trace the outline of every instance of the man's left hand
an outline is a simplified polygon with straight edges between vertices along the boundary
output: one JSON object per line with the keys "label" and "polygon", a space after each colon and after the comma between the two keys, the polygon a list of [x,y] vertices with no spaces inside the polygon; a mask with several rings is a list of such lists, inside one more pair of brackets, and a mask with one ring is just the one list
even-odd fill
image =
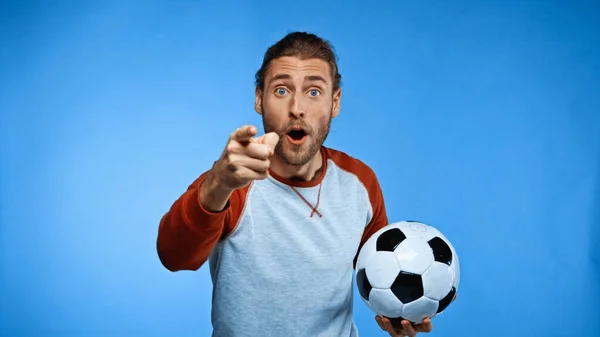
{"label": "man's left hand", "polygon": [[391,337],[415,337],[418,332],[423,332],[427,333],[432,331],[432,324],[430,319],[426,318],[419,324],[414,325],[410,322],[404,319],[401,323],[402,327],[394,327],[391,321],[386,317],[382,317],[377,315],[375,318],[377,322],[381,329],[389,333]]}

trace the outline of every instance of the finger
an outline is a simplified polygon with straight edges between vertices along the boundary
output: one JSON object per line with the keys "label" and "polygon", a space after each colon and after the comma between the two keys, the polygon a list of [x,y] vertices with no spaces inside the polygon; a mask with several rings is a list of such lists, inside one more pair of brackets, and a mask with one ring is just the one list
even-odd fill
{"label": "finger", "polygon": [[247,142],[258,133],[256,127],[250,125],[246,125],[241,127],[236,130],[231,134],[230,139],[239,142],[244,143],[242,142]]}
{"label": "finger", "polygon": [[384,331],[386,331],[386,329],[382,321],[380,316],[376,315],[375,318],[376,321],[380,328]]}
{"label": "finger", "polygon": [[267,145],[273,152],[279,140],[279,136],[278,134],[274,132],[270,132],[256,139],[257,142]]}
{"label": "finger", "polygon": [[403,334],[398,332],[393,326],[391,322],[387,317],[383,317],[382,320],[383,323],[386,331],[392,336],[394,337],[403,336]]}
{"label": "finger", "polygon": [[272,150],[267,145],[253,142],[251,142],[246,145],[240,143],[236,141],[231,141],[227,146],[227,152],[231,154],[235,154],[242,155],[252,158],[259,159],[268,159],[272,154]]}
{"label": "finger", "polygon": [[403,320],[401,323],[402,327],[406,335],[410,337],[415,337],[417,333],[411,323],[407,320]]}
{"label": "finger", "polygon": [[231,173],[239,180],[245,181],[260,180],[264,179],[268,177],[268,171],[259,172],[243,166],[239,166]]}
{"label": "finger", "polygon": [[430,319],[429,318],[425,318],[421,324],[417,325],[417,331],[421,332],[425,332],[427,333],[432,331],[432,323]]}
{"label": "finger", "polygon": [[269,159],[261,159],[253,158],[246,156],[233,154],[235,155],[230,156],[231,163],[230,168],[231,166],[234,170],[240,167],[244,167],[256,172],[261,173],[267,172],[270,166],[270,162]]}

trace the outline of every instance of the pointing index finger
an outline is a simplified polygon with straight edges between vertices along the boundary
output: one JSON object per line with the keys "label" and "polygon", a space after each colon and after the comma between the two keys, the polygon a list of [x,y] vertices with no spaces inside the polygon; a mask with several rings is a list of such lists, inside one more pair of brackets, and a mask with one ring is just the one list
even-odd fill
{"label": "pointing index finger", "polygon": [[231,139],[240,142],[248,142],[252,137],[256,135],[257,131],[255,127],[250,125],[246,125],[246,126],[241,127],[234,131],[231,136]]}

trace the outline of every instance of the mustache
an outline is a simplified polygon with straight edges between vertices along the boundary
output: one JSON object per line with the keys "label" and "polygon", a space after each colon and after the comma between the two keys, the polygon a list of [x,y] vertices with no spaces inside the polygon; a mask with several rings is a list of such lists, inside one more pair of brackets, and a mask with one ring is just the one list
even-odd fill
{"label": "mustache", "polygon": [[289,132],[293,129],[302,129],[305,133],[310,134],[312,131],[312,129],[307,123],[300,119],[296,119],[289,122],[281,131],[282,134],[285,134]]}

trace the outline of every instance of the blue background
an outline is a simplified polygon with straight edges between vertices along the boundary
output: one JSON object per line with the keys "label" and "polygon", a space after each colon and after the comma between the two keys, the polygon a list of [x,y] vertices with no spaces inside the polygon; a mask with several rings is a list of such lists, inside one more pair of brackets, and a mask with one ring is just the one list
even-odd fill
{"label": "blue background", "polygon": [[[253,76],[267,47],[291,30],[309,30],[332,41],[339,55],[343,82],[342,114],[334,122],[327,145],[350,153],[374,167],[382,184],[391,221],[414,218],[441,229],[455,245],[462,261],[462,280],[458,299],[445,314],[435,319],[433,336],[600,336],[600,52],[600,6],[590,1],[451,1],[337,2],[233,1],[126,1],[86,2],[2,2],[0,9],[1,212],[0,225],[0,336],[210,336],[211,285],[206,266],[197,272],[170,273],[161,266],[154,249],[159,219],[175,199],[218,157],[230,131],[246,122],[261,126],[259,117],[253,110]],[[370,312],[355,295],[355,317],[362,336],[383,336]]]}

